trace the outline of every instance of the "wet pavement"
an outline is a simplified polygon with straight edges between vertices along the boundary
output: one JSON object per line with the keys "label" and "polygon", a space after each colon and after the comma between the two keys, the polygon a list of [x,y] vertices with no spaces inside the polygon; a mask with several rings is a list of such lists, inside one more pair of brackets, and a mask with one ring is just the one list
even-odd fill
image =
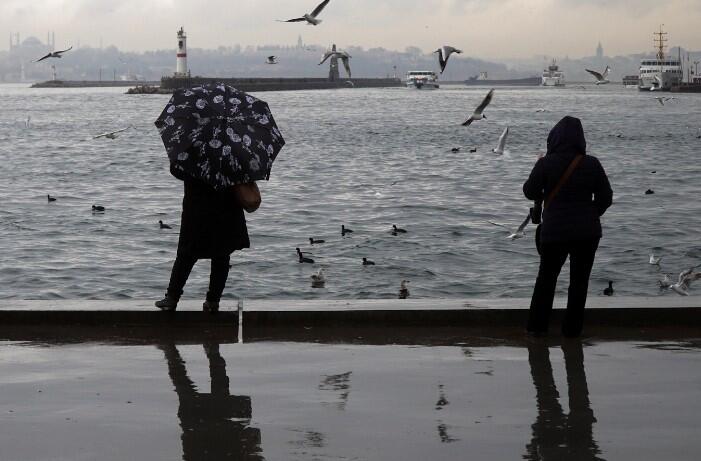
{"label": "wet pavement", "polygon": [[219,339],[95,342],[63,344],[52,341],[0,341],[0,460],[9,460],[331,460],[597,460],[697,460],[701,451],[701,339],[574,340],[513,338],[506,340],[471,337],[467,339],[438,339],[420,344],[334,343],[266,341],[239,343]]}

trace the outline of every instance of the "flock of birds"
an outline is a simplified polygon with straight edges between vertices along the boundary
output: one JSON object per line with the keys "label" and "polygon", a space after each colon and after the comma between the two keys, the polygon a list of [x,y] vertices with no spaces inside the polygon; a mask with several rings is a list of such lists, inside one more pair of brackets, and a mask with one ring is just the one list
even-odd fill
{"label": "flock of birds", "polygon": [[[312,288],[325,288],[326,276],[322,266],[316,273],[311,275],[311,284]],[[296,249],[297,259],[300,264],[316,264],[315,260],[308,256],[314,256],[310,251],[302,251],[298,246]],[[407,285],[410,281],[401,280],[398,296],[399,299],[407,299],[410,295]],[[407,229],[398,228],[394,223],[389,231],[392,236],[397,236],[401,234],[408,234]],[[341,225],[341,237],[344,238],[355,232],[351,229],[344,225]],[[313,246],[326,243],[326,240],[309,237],[309,244]],[[365,267],[370,266],[374,266],[377,264],[366,257],[362,257],[361,261],[361,265]]]}
{"label": "flock of birds", "polygon": [[[685,296],[689,296],[689,289],[692,282],[697,280],[701,280],[701,272],[697,272],[696,268],[700,267],[701,265],[697,265],[680,272],[676,281],[673,280],[675,273],[663,273],[663,277],[658,280],[660,290],[671,290],[680,295]],[[649,256],[649,264],[657,267],[660,272],[661,270],[661,257],[655,256],[654,253]]]}

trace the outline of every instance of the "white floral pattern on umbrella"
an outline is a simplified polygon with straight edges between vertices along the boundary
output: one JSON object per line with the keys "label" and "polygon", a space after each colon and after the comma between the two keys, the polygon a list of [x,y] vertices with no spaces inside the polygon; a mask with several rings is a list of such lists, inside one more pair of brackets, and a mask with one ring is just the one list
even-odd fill
{"label": "white floral pattern on umbrella", "polygon": [[227,85],[216,83],[176,91],[155,123],[165,146],[173,170],[183,177],[188,176],[204,181],[218,190],[237,184],[264,179],[268,179],[273,163],[285,142],[274,120],[267,103]]}

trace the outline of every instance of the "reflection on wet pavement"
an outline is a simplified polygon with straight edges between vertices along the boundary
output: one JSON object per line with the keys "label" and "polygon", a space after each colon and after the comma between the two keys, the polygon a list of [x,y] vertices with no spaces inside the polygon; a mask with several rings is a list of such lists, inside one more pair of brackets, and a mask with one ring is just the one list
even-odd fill
{"label": "reflection on wet pavement", "polygon": [[238,344],[209,340],[192,345],[163,340],[155,344],[125,345],[85,343],[65,345],[0,342],[0,460],[202,460],[463,460],[523,459],[532,460],[638,460],[657,459],[696,460],[701,448],[699,416],[701,412],[701,342],[694,338],[676,341],[610,341],[594,342],[535,340],[500,346],[447,345],[433,346],[328,344],[273,342]]}
{"label": "reflection on wet pavement", "polygon": [[204,344],[204,350],[209,363],[211,389],[210,393],[198,392],[194,384],[188,377],[185,363],[175,345],[171,343],[157,346],[164,352],[168,365],[169,374],[179,399],[178,415],[182,431],[183,460],[196,461],[205,459],[222,460],[262,460],[260,444],[261,439],[260,430],[249,427],[252,411],[250,397],[230,395],[225,361],[220,354],[218,344]]}
{"label": "reflection on wet pavement", "polygon": [[560,397],[554,379],[547,343],[538,340],[528,345],[528,359],[531,369],[531,374],[536,392],[537,416],[535,422],[532,426],[533,434],[531,442],[526,446],[527,452],[523,459],[532,460],[601,460],[597,455],[601,452],[593,438],[592,426],[596,420],[591,410],[584,366],[582,344],[577,340],[570,340],[562,342],[567,378],[568,394],[570,411],[566,417],[559,401]]}

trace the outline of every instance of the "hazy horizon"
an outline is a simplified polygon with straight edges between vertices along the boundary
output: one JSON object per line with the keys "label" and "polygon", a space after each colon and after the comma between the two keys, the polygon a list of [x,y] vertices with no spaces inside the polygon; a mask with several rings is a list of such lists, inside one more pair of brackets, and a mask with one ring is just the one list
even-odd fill
{"label": "hazy horizon", "polygon": [[409,46],[416,46],[426,52],[446,43],[461,48],[467,55],[484,59],[520,59],[543,55],[577,57],[592,56],[599,40],[608,56],[651,52],[653,48],[652,34],[663,22],[669,38],[668,45],[701,50],[701,35],[697,32],[701,19],[701,3],[688,0],[672,0],[665,2],[641,0],[632,9],[623,0],[495,0],[443,0],[407,1],[389,0],[376,4],[367,0],[332,0],[320,16],[323,22],[315,27],[297,23],[281,23],[274,20],[297,17],[313,9],[319,0],[240,0],[234,12],[230,0],[209,0],[206,8],[181,0],[154,0],[147,2],[132,0],[74,0],[69,3],[62,0],[4,0],[0,6],[0,27],[8,33],[3,50],[9,48],[9,34],[19,32],[23,38],[34,36],[45,42],[48,30],[56,33],[56,48],[80,44],[94,47],[114,45],[121,50],[138,52],[175,48],[175,30],[184,25],[190,48],[216,48],[220,46],[294,44],[300,34],[305,43],[318,44],[336,43],[342,47],[351,45],[402,51]]}

